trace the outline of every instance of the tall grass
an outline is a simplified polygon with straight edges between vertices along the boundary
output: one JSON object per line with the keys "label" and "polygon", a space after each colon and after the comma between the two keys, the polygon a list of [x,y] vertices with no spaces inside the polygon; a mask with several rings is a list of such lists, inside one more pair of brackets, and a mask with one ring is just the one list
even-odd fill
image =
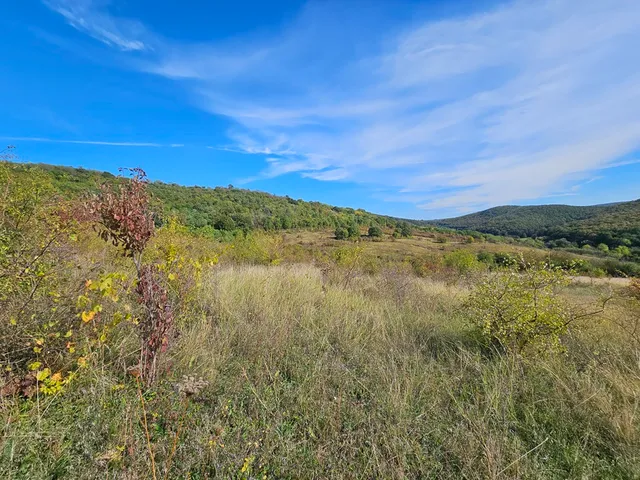
{"label": "tall grass", "polygon": [[[143,418],[134,382],[125,378],[126,360],[138,346],[132,332],[123,329],[117,342],[105,350],[90,374],[71,384],[66,393],[37,404],[4,403],[0,442],[0,478],[150,478],[151,465],[142,424],[147,419],[159,478],[298,478],[636,478],[640,477],[640,348],[606,315],[574,327],[567,340],[569,353],[531,359],[502,354],[485,345],[469,326],[463,304],[468,293],[465,288],[393,272],[357,276],[344,283],[338,270],[329,275],[312,265],[271,266],[226,265],[205,270],[194,300],[180,317],[181,336],[162,366],[164,382],[143,393],[147,412]],[[199,376],[210,383],[203,393],[189,404],[172,462],[173,441],[184,408],[174,387],[183,375]],[[593,295],[589,287],[575,287],[566,294],[574,298]],[[630,318],[634,313],[621,303],[614,318]],[[170,462],[170,473],[161,470]]]}

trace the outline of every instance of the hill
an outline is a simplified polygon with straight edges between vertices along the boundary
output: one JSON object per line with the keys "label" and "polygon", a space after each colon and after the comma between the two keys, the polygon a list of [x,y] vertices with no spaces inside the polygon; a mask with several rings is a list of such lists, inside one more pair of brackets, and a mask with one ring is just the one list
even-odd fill
{"label": "hill", "polygon": [[[153,181],[150,185],[150,191],[157,201],[163,217],[176,216],[188,227],[195,229],[212,229],[223,231],[263,229],[268,231],[293,228],[304,229],[314,229],[331,228],[353,224],[362,225],[370,225],[374,223],[387,227],[394,227],[403,222],[394,218],[370,213],[360,209],[346,208],[274,195],[268,193],[237,188],[232,186],[211,188],[195,186],[190,187]],[[107,182],[117,182],[117,177],[109,173],[77,168],[44,164],[32,164],[10,163],[13,173],[17,175],[38,173],[47,177],[54,189],[66,197],[80,196],[97,189],[100,184]]]}
{"label": "hill", "polygon": [[548,205],[534,206],[502,206],[459,217],[420,223],[462,230],[473,230],[496,235],[506,235],[520,237],[542,237],[549,241],[563,239],[581,246],[585,244],[606,244],[611,248],[621,245],[640,246],[640,200],[627,202],[590,206]]}

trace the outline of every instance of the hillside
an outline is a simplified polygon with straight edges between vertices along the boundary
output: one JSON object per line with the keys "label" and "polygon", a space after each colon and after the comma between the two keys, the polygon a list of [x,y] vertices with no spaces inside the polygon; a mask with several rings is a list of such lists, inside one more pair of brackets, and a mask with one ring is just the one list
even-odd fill
{"label": "hillside", "polygon": [[[182,203],[188,212],[202,197],[231,202],[257,198],[288,207],[288,200],[232,189],[208,190],[146,184],[139,176],[94,198],[89,214],[70,221],[64,189],[82,195],[82,186],[111,176],[83,171],[31,168],[0,164],[0,479],[106,478],[131,479],[203,479],[382,478],[387,479],[640,478],[640,379],[638,372],[640,309],[640,282],[574,281],[562,266],[601,269],[569,254],[531,248],[516,240],[509,244],[421,229],[408,237],[383,236],[354,242],[337,240],[331,231],[248,232],[220,240],[169,221],[155,229],[156,208],[148,190],[154,187],[177,210]],[[291,216],[303,215],[308,204],[291,204]]]}
{"label": "hillside", "polygon": [[[376,223],[382,226],[396,226],[400,220],[385,216],[377,215],[358,209],[337,207],[317,202],[309,202],[262,192],[237,188],[232,186],[209,188],[194,186],[189,187],[153,181],[150,185],[150,191],[159,204],[163,217],[176,216],[187,226],[194,229],[207,228],[225,231],[263,229],[268,231],[294,228],[309,229],[333,228],[350,224],[365,225]],[[15,175],[37,172],[46,177],[57,191],[66,197],[82,195],[97,188],[101,183],[117,181],[117,177],[109,173],[84,169],[44,164],[23,164],[15,163],[11,165]]]}
{"label": "hillside", "polygon": [[564,238],[579,245],[586,243],[596,244],[603,243],[613,247],[620,245],[640,246],[640,200],[634,201],[592,206],[545,205],[537,206],[502,206],[459,217],[421,223],[457,229],[475,230],[496,235],[507,235],[521,237],[545,237],[548,241]]}

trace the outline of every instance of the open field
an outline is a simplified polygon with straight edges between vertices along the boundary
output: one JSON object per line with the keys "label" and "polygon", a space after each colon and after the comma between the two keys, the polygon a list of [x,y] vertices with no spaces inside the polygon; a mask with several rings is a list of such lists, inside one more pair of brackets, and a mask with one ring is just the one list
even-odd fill
{"label": "open field", "polygon": [[82,207],[45,195],[28,178],[1,193],[0,240],[0,479],[81,478],[146,479],[191,478],[284,479],[305,478],[630,479],[640,477],[640,284],[607,281],[570,282],[578,256],[551,257],[554,252],[517,245],[474,241],[456,233],[421,232],[413,237],[337,241],[329,231],[241,232],[223,237],[191,230],[172,217],[157,229],[143,182],[135,178],[120,190],[104,192]]}
{"label": "open field", "polygon": [[[566,338],[567,354],[520,359],[488,348],[470,325],[463,306],[470,287],[393,273],[350,275],[340,268],[327,273],[311,265],[259,266],[232,264],[208,268],[180,314],[180,335],[162,362],[163,381],[143,391],[145,415],[134,379],[125,372],[135,363],[137,347],[133,330],[124,326],[103,346],[93,351],[88,369],[61,394],[35,398],[23,405],[3,400],[0,472],[3,478],[149,478],[152,467],[143,425],[146,414],[154,460],[161,478],[168,463],[177,431],[180,435],[168,478],[634,478],[640,474],[640,427],[637,411],[640,399],[639,346],[616,322],[630,321],[637,313],[620,300],[606,313],[574,326]],[[175,388],[185,374],[200,378],[208,383],[191,401],[181,400]],[[590,286],[575,286],[563,295],[580,304],[600,294]]]}

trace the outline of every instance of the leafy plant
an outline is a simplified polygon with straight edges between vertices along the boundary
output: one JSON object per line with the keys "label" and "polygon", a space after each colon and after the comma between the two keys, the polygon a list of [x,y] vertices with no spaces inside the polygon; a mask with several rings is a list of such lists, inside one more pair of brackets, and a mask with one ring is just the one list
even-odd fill
{"label": "leafy plant", "polygon": [[383,235],[382,229],[378,226],[377,225],[373,225],[369,227],[368,232],[368,236],[374,238],[381,238]]}
{"label": "leafy plant", "polygon": [[601,312],[608,299],[604,299],[601,308],[586,312],[575,308],[560,296],[559,289],[568,286],[571,280],[568,274],[560,268],[555,268],[545,264],[525,264],[518,271],[514,269],[498,271],[482,280],[476,285],[467,303],[472,324],[481,329],[482,334],[488,339],[497,343],[506,350],[521,353],[530,348],[540,351],[557,351],[563,349],[562,336],[567,333],[570,324],[581,318]]}
{"label": "leafy plant", "polygon": [[138,330],[141,347],[140,358],[137,374],[145,384],[150,385],[155,381],[158,355],[166,350],[173,331],[173,307],[169,300],[167,289],[164,285],[164,275],[156,265],[142,265],[142,257],[145,249],[155,230],[153,213],[150,208],[150,197],[147,191],[148,180],[145,173],[141,168],[130,169],[131,177],[123,182],[118,188],[110,184],[103,184],[98,195],[89,203],[88,212],[95,220],[100,237],[106,241],[110,241],[116,246],[122,246],[124,256],[132,258],[137,272],[136,295],[143,308],[142,318],[138,322]]}

